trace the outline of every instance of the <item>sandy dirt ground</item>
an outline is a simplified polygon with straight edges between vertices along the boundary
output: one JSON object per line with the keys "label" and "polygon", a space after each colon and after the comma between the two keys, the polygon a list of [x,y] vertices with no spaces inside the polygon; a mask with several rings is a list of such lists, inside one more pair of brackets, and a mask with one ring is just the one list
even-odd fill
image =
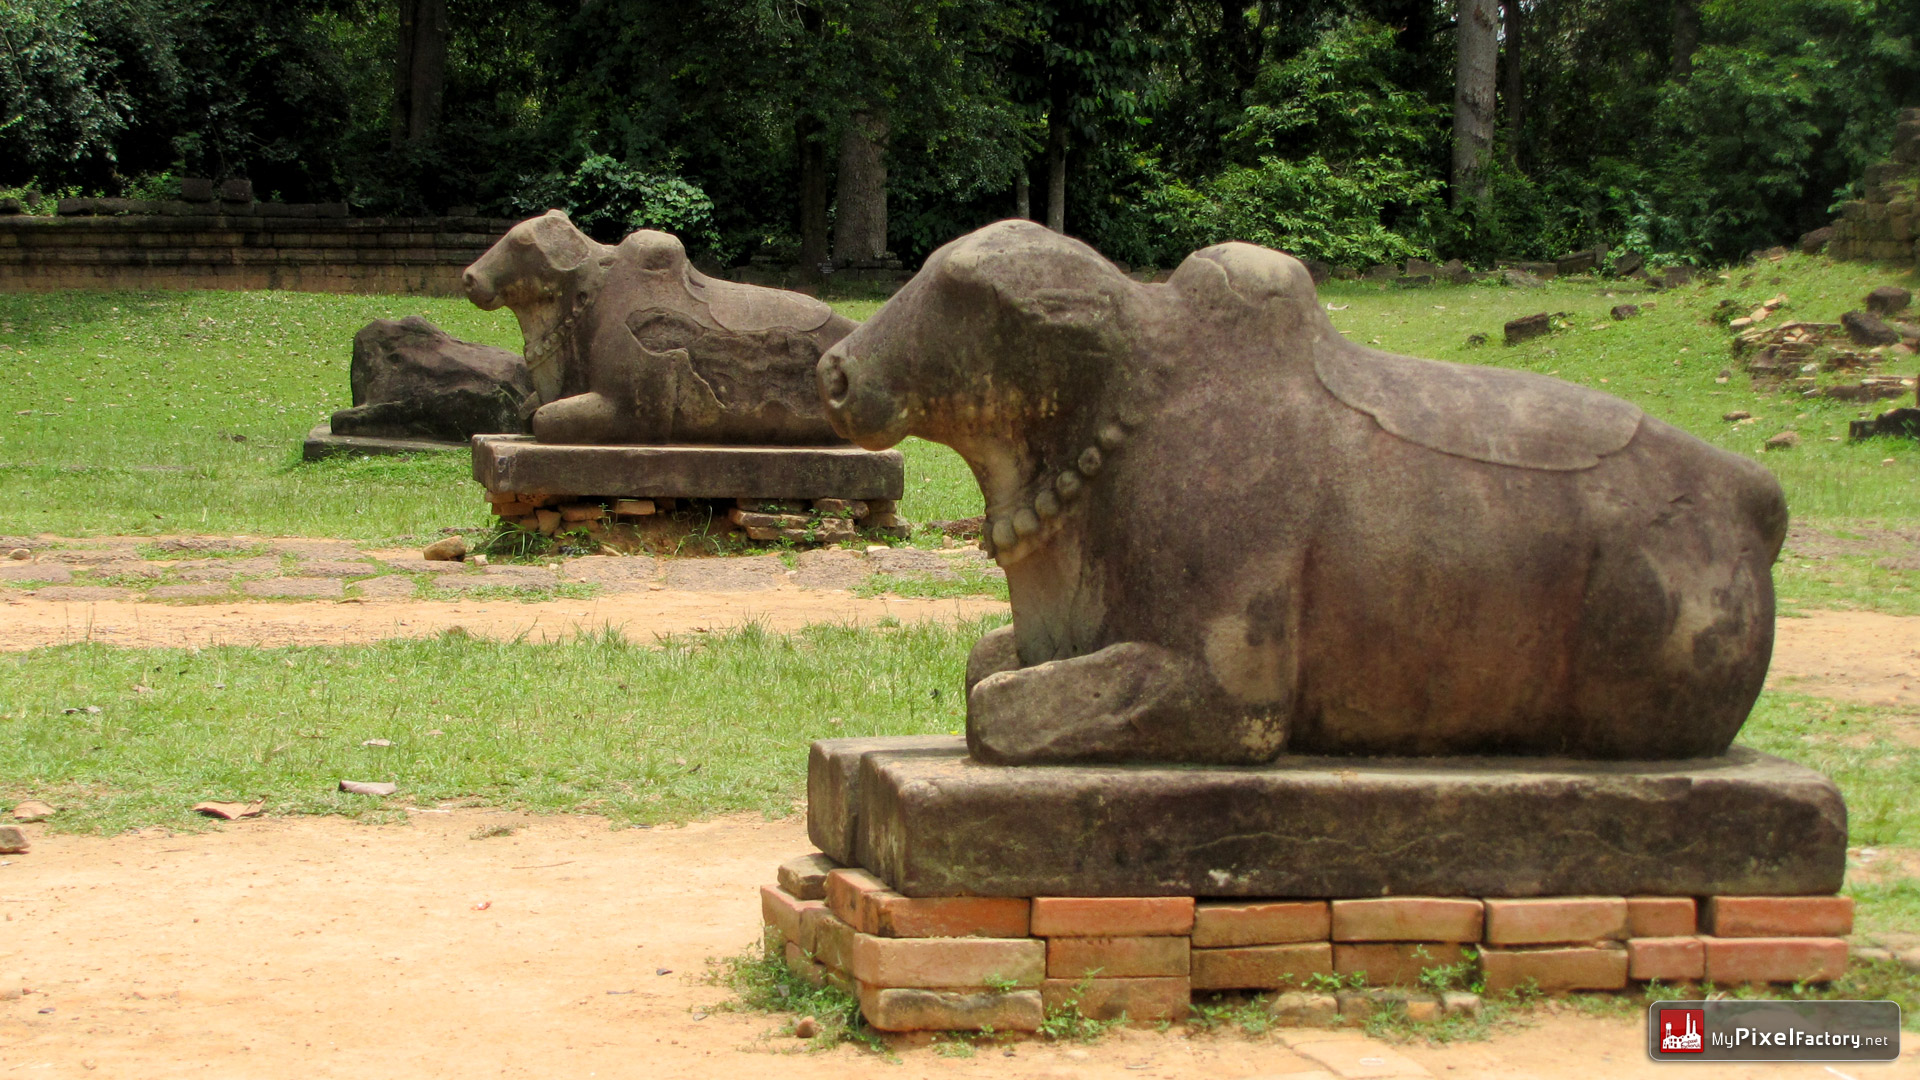
{"label": "sandy dirt ground", "polygon": [[[612,830],[601,820],[456,809],[415,813],[406,825],[363,826],[338,819],[276,819],[230,823],[202,835],[139,834],[108,838],[49,835],[32,825],[33,849],[0,864],[0,1077],[638,1077],[922,1077],[1493,1078],[1658,1077],[1675,1071],[1645,1060],[1638,1021],[1550,1014],[1484,1043],[1394,1046],[1353,1032],[1292,1029],[1259,1038],[1136,1029],[1084,1046],[1026,1039],[950,1058],[923,1039],[900,1039],[892,1061],[852,1046],[811,1054],[770,1016],[719,1011],[729,993],[706,981],[708,959],[743,954],[757,937],[758,889],[781,860],[808,849],[802,822],[733,817],[675,828]],[[1691,1079],[1920,1076],[1920,1051],[1893,1065],[1686,1067]],[[510,836],[472,838],[491,825],[513,826]]]}

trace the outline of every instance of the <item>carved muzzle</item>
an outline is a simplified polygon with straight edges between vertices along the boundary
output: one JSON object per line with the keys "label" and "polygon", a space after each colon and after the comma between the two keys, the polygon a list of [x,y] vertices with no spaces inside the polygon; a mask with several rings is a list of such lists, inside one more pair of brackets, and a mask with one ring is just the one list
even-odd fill
{"label": "carved muzzle", "polygon": [[861,357],[856,340],[863,337],[862,327],[823,354],[816,367],[817,381],[828,419],[835,433],[870,451],[893,447],[907,435],[908,417],[902,402],[890,391],[871,357]]}

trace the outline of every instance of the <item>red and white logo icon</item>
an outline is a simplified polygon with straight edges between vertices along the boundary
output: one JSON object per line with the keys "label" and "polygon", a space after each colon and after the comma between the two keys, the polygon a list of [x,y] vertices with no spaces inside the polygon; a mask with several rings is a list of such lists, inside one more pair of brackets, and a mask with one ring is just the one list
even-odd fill
{"label": "red and white logo icon", "polygon": [[1670,1010],[1664,1009],[1659,1011],[1660,1037],[1659,1049],[1661,1053],[1704,1053],[1704,1010]]}

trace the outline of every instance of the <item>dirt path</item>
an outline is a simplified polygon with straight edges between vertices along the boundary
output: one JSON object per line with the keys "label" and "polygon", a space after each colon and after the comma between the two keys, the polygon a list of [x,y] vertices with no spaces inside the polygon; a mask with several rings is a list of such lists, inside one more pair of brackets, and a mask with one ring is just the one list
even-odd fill
{"label": "dirt path", "polygon": [[847,591],[782,587],[743,592],[666,590],[579,600],[517,601],[393,601],[261,602],[184,606],[125,601],[76,603],[9,597],[0,606],[0,649],[17,650],[88,640],[128,646],[201,647],[212,645],[340,645],[397,637],[428,637],[452,626],[492,638],[545,640],[613,626],[639,642],[655,636],[727,629],[758,621],[770,631],[788,632],[813,623],[869,624],[890,616],[903,622],[927,619],[955,620],[1005,610],[1005,603],[982,597],[949,599],[859,598]]}
{"label": "dirt path", "polygon": [[1845,611],[1815,611],[1802,618],[1781,618],[1777,624],[1775,647],[1769,681],[1770,687],[1879,705],[1920,707],[1920,617]]}
{"label": "dirt path", "polygon": [[[708,958],[741,954],[758,938],[758,889],[781,860],[808,849],[801,822],[732,818],[671,829],[611,831],[603,820],[460,810],[416,813],[407,825],[365,826],[327,817],[230,823],[206,834],[81,837],[32,832],[32,852],[0,859],[0,1077],[567,1077],[702,1078],[774,1073],[784,1078],[895,1077],[1251,1078],[1414,1077],[1656,1077],[1672,1071],[1645,1061],[1638,1022],[1553,1015],[1482,1044],[1395,1047],[1348,1032],[1292,1030],[1264,1038],[1127,1030],[1087,1047],[1028,1040],[954,1059],[921,1040],[900,1040],[896,1064],[851,1047],[809,1054],[765,1015],[710,1012],[727,994],[701,980]],[[1693,1067],[1688,1077],[1832,1078],[1822,1066]],[[514,825],[512,836],[473,840],[478,827]],[[1890,1075],[1888,1068],[1846,1066],[1843,1076]],[[1911,1049],[1894,1073],[1920,1059]]]}

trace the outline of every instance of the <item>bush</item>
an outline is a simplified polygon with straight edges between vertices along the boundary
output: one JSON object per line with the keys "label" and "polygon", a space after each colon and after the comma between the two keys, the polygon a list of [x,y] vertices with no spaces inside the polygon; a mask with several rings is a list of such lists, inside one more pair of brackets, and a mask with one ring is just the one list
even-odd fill
{"label": "bush", "polygon": [[674,233],[690,249],[725,260],[726,256],[713,223],[714,204],[702,189],[674,175],[647,172],[604,154],[590,153],[569,173],[556,172],[525,180],[521,192],[511,200],[514,211],[529,216],[555,208],[565,210],[578,228],[603,242],[616,242],[634,230],[648,228]]}

